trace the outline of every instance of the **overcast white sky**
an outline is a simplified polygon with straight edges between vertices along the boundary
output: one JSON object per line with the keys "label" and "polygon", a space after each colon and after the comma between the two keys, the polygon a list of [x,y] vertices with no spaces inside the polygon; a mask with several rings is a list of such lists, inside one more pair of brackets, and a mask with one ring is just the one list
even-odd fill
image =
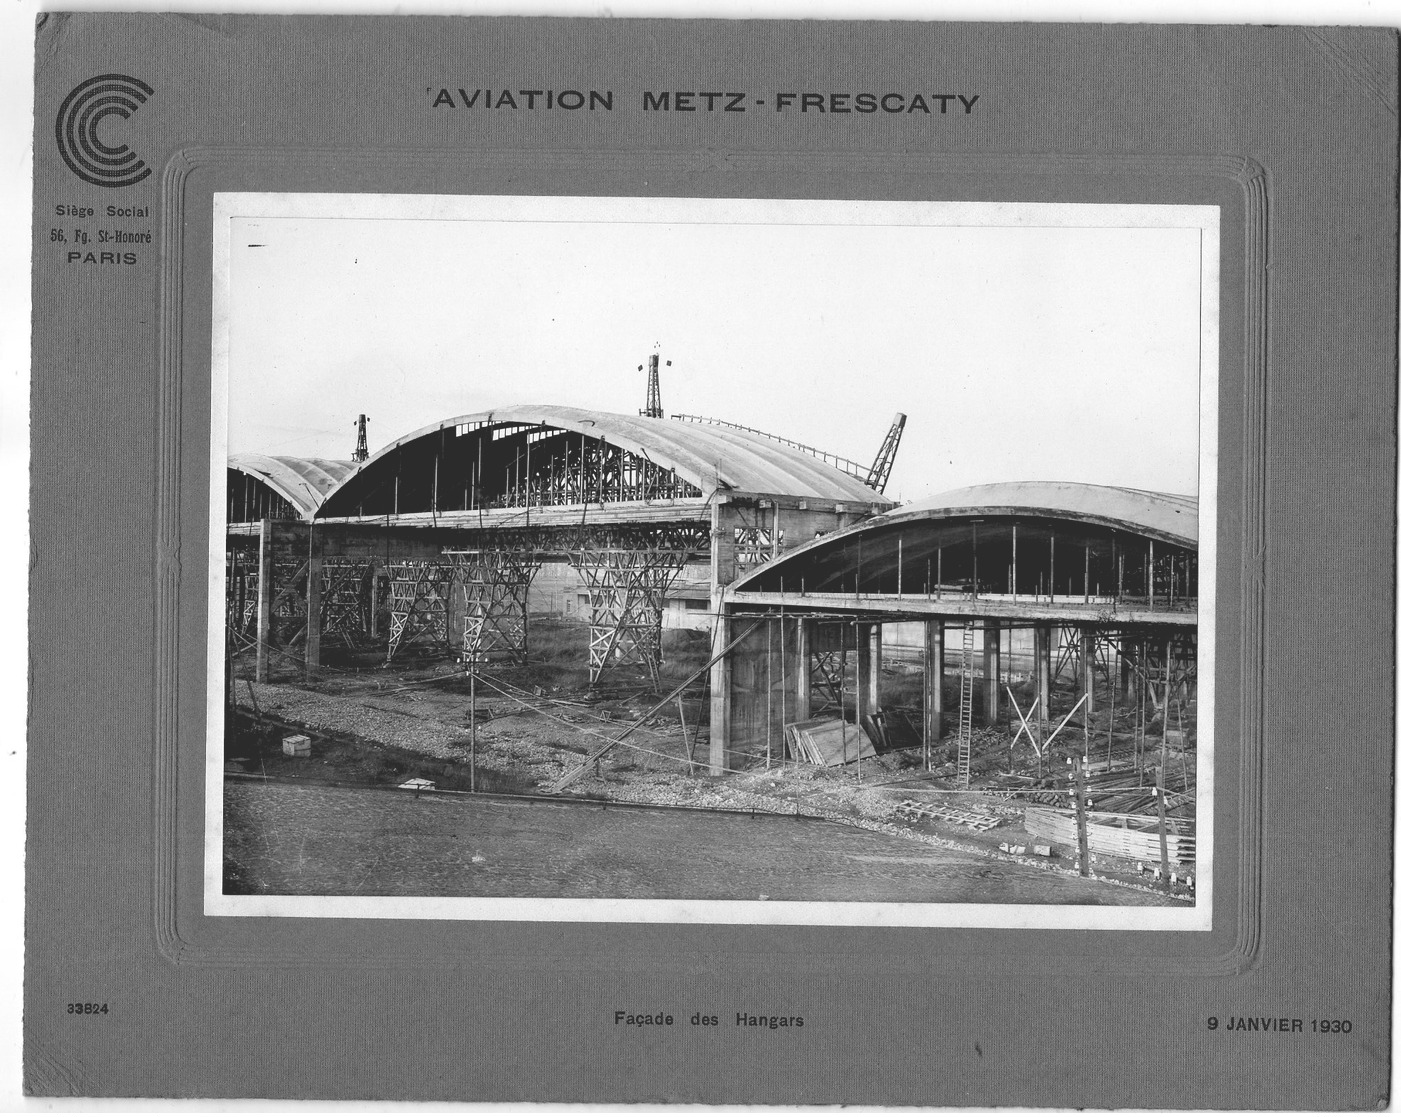
{"label": "overcast white sky", "polygon": [[[358,412],[370,415],[370,450],[438,419],[512,403],[553,403],[632,413],[645,403],[645,357],[661,351],[663,408],[740,422],[867,462],[874,456],[895,410],[910,416],[888,494],[909,501],[953,486],[996,480],[1071,480],[1191,493],[1197,489],[1202,238],[1197,227],[1122,227],[1187,219],[1165,207],[1060,207],[1070,218],[1049,216],[1047,207],[889,206],[724,209],[725,203],[593,202],[562,209],[559,200],[348,200],[240,196],[227,229],[229,450],[348,458]],[[1047,227],[1052,219],[1115,227]]]}

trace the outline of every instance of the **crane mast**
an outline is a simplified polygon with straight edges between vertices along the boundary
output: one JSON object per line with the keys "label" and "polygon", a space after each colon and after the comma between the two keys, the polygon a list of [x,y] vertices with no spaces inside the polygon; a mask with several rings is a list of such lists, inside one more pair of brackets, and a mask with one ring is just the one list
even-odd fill
{"label": "crane mast", "polygon": [[638,413],[646,417],[659,418],[665,418],[660,399],[659,372],[659,354],[655,353],[649,356],[647,398],[646,407]]}
{"label": "crane mast", "polygon": [[901,439],[907,415],[897,412],[866,478],[866,484],[877,492],[884,493]]}
{"label": "crane mast", "polygon": [[357,445],[352,455],[352,461],[362,463],[368,459],[369,455],[367,441],[366,427],[368,420],[366,415],[361,413],[355,423],[358,429]]}

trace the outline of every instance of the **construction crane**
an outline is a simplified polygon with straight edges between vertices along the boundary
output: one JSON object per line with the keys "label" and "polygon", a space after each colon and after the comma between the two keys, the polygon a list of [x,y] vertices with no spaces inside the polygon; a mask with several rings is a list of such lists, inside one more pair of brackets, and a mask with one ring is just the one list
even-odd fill
{"label": "construction crane", "polygon": [[366,415],[361,413],[355,423],[358,429],[357,447],[352,455],[353,462],[362,463],[368,459],[369,455],[367,443],[366,427],[368,420]]}
{"label": "construction crane", "polygon": [[[659,374],[659,354],[654,353],[649,357],[647,399],[645,408],[639,411],[639,415],[655,418],[665,418],[660,399]],[[644,366],[638,365],[639,372]],[[671,361],[667,361],[667,365],[671,366]]]}
{"label": "construction crane", "polygon": [[897,412],[881,447],[865,479],[868,486],[878,492],[884,493],[901,439],[907,415]]}
{"label": "construction crane", "polygon": [[883,493],[890,474],[906,420],[906,414],[897,413],[873,464],[868,467],[849,459],[745,425],[703,416],[679,413],[670,416],[674,420],[726,427],[753,433],[810,454],[879,492]]}

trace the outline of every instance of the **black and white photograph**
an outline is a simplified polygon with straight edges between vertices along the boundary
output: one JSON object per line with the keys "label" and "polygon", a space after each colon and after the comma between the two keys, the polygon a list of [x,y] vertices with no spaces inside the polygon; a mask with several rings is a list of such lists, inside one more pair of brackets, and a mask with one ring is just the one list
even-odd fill
{"label": "black and white photograph", "polygon": [[16,1101],[141,1098],[169,1107],[279,1104],[954,1106],[969,1110],[1380,1110],[1391,1104],[1395,866],[1398,32],[1383,19],[1162,13],[843,5],[529,6],[313,11],[40,11],[20,0],[16,174],[31,260],[3,275],[28,353],[0,383],[0,457],[10,468],[10,560],[26,667],[3,675],[16,740],[5,749],[13,967],[0,987]]}
{"label": "black and white photograph", "polygon": [[1210,929],[1219,212],[1214,206],[582,197],[221,193],[214,198],[209,698],[204,909],[211,915],[1159,929]]}

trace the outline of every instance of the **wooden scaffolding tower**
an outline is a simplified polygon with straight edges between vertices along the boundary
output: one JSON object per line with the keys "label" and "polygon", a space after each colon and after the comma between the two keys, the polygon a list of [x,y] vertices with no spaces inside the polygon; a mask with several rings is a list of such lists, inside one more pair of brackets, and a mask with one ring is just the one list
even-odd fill
{"label": "wooden scaffolding tower", "polygon": [[608,670],[630,665],[643,666],[655,684],[659,677],[661,654],[661,624],[666,592],[687,561],[688,550],[661,548],[620,548],[585,549],[571,555],[571,562],[584,581],[590,608],[589,664],[591,684]]}
{"label": "wooden scaffolding tower", "polygon": [[487,655],[508,658],[523,665],[528,658],[528,597],[530,586],[541,565],[542,557],[535,551],[500,548],[445,552],[453,560],[456,583],[462,592],[462,652],[474,662]]}
{"label": "wooden scaffolding tower", "polygon": [[407,561],[389,564],[391,621],[387,663],[404,647],[417,643],[446,648],[449,642],[449,600],[454,571],[452,563],[428,561]]}

